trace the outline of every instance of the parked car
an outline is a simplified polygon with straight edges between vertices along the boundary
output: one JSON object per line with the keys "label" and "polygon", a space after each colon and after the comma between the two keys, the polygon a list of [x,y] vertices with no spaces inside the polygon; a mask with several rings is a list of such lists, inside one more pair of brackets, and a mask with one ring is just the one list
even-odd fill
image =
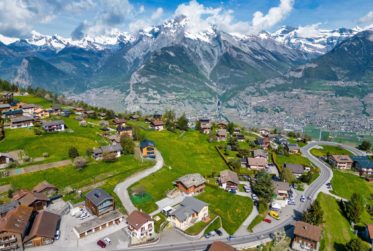
{"label": "parked car", "polygon": [[212,236],[208,233],[207,233],[203,236],[208,239],[209,238]]}
{"label": "parked car", "polygon": [[103,239],[106,244],[109,245],[111,244],[111,240],[107,237],[106,237]]}
{"label": "parked car", "polygon": [[236,238],[236,237],[232,235],[228,237],[227,240],[230,241]]}
{"label": "parked car", "polygon": [[300,200],[301,202],[305,202],[306,199],[304,195],[301,195]]}
{"label": "parked car", "polygon": [[222,236],[223,234],[223,232],[221,230],[217,229],[214,230],[215,232],[218,236]]}
{"label": "parked car", "polygon": [[257,198],[256,194],[253,193],[252,196],[251,196],[254,201],[258,200],[258,196]]}
{"label": "parked car", "polygon": [[290,200],[289,198],[288,203],[288,205],[296,205],[295,201],[294,200]]}
{"label": "parked car", "polygon": [[215,236],[216,234],[216,232],[214,231],[210,231],[209,234],[211,236]]}
{"label": "parked car", "polygon": [[263,221],[267,223],[271,223],[273,221],[271,219],[267,218],[263,219]]}
{"label": "parked car", "polygon": [[101,240],[99,240],[98,242],[97,240],[97,245],[101,247],[101,248],[105,248],[106,246],[105,242]]}
{"label": "parked car", "polygon": [[60,230],[58,229],[55,234],[54,238],[55,240],[59,240],[60,238]]}
{"label": "parked car", "polygon": [[244,184],[243,188],[245,192],[250,193],[251,190],[249,186],[245,185]]}

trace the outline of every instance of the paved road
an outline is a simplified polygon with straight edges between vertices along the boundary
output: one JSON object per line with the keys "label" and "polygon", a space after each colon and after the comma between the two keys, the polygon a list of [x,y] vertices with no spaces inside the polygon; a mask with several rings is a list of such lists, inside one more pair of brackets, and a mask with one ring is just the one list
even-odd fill
{"label": "paved road", "polygon": [[133,175],[129,177],[124,181],[120,183],[115,187],[114,192],[117,194],[126,210],[128,214],[135,210],[136,210],[136,208],[133,204],[128,193],[128,188],[135,183],[155,172],[159,170],[163,167],[164,163],[163,156],[159,153],[161,152],[156,151],[156,164],[152,167],[144,170],[144,171],[136,173]]}
{"label": "paved road", "polygon": [[[277,225],[270,229],[265,230],[249,234],[235,238],[230,241],[224,239],[220,239],[232,245],[237,245],[257,242],[258,241],[268,239],[270,234],[276,231],[281,230],[286,226],[291,224],[297,217],[300,217],[301,213],[310,206],[311,202],[317,197],[323,186],[331,180],[332,176],[332,171],[328,166],[310,153],[310,149],[318,145],[338,145],[348,150],[357,155],[365,155],[365,153],[352,147],[332,142],[311,142],[301,149],[302,154],[311,160],[320,170],[320,175],[307,189],[304,193],[306,197],[310,196],[313,200],[308,200],[304,203],[298,203],[293,212],[293,216],[283,220]],[[147,247],[131,248],[131,250],[146,251],[170,251],[175,250],[182,251],[205,250],[208,245],[213,242],[210,240],[200,240],[198,241],[192,241],[174,244],[162,245]]]}

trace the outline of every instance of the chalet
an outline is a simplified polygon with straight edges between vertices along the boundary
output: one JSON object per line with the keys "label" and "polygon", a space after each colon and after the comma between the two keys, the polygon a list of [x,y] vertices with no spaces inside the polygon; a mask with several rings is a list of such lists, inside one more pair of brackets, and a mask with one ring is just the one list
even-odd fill
{"label": "chalet", "polygon": [[54,121],[42,121],[42,125],[43,129],[47,132],[56,132],[65,131],[65,124],[63,120],[56,120]]}
{"label": "chalet", "polygon": [[181,177],[177,180],[175,182],[176,185],[179,190],[184,193],[190,195],[198,194],[204,191],[205,187],[206,180],[199,174],[197,173],[193,173],[195,174],[188,174]]}
{"label": "chalet", "polygon": [[279,136],[275,136],[273,140],[276,144],[286,146],[288,143],[287,139],[283,138],[285,137]]}
{"label": "chalet", "polygon": [[159,120],[152,120],[150,123],[151,128],[157,131],[161,131],[164,130],[164,125],[163,121]]}
{"label": "chalet", "polygon": [[62,111],[61,116],[65,117],[69,117],[71,115],[71,111],[66,109]]}
{"label": "chalet", "polygon": [[248,168],[252,169],[253,170],[262,170],[266,168],[267,164],[267,159],[262,157],[257,157],[259,158],[247,158],[247,164]]}
{"label": "chalet", "polygon": [[23,205],[21,205],[9,211],[4,217],[0,219],[0,250],[4,251],[9,250],[24,250],[23,244],[23,240],[27,233],[27,231],[30,225],[30,219],[32,215],[33,209]]}
{"label": "chalet", "polygon": [[3,92],[5,93],[1,93],[0,96],[0,104],[5,104],[9,103],[13,101],[13,96],[14,96],[12,92]]}
{"label": "chalet", "polygon": [[369,159],[368,156],[352,156],[351,159],[353,160],[353,164],[352,166],[355,170],[359,172],[360,175],[372,175],[373,173],[373,160]]}
{"label": "chalet", "polygon": [[319,250],[321,237],[321,228],[317,226],[312,225],[308,223],[300,221],[296,221],[294,225],[295,226],[294,231],[294,237],[292,243],[292,249],[298,251],[315,251]]}
{"label": "chalet", "polygon": [[85,109],[80,107],[76,107],[75,109],[74,107],[74,111],[76,115],[83,115],[83,114],[85,111]]}
{"label": "chalet", "polygon": [[292,154],[296,154],[300,153],[300,146],[299,148],[298,144],[288,144],[284,146],[286,147],[285,148],[288,152],[288,153]]}
{"label": "chalet", "polygon": [[8,212],[16,208],[20,205],[18,201],[13,201],[3,204],[0,205],[0,216],[1,218],[5,216]]}
{"label": "chalet", "polygon": [[227,139],[227,130],[225,129],[218,129],[216,134],[217,138],[217,141],[226,141]]}
{"label": "chalet", "polygon": [[213,241],[213,242],[209,247],[207,251],[235,251],[237,250],[233,247],[221,241]]}
{"label": "chalet", "polygon": [[59,215],[46,211],[40,211],[36,216],[33,222],[32,227],[29,233],[24,239],[24,247],[34,247],[46,245],[51,244],[54,242],[55,235],[59,225],[61,218]]}
{"label": "chalet", "polygon": [[339,169],[351,169],[353,162],[351,158],[347,155],[329,155],[328,157],[328,161],[332,167]]}
{"label": "chalet", "polygon": [[283,168],[286,169],[290,169],[294,176],[298,178],[305,173],[305,167],[303,165],[299,164],[284,163],[284,164]]}
{"label": "chalet", "polygon": [[115,135],[111,135],[107,136],[107,139],[113,144],[120,144],[121,136],[117,134],[113,134]]}
{"label": "chalet", "polygon": [[103,120],[107,117],[106,113],[101,112],[101,113],[98,114],[98,118],[102,120]]}
{"label": "chalet", "polygon": [[263,158],[267,159],[268,157],[268,153],[262,149],[256,149],[251,153],[253,153],[253,157],[256,158]]}
{"label": "chalet", "polygon": [[270,141],[269,137],[265,137],[263,138],[259,138],[255,140],[255,144],[263,148],[264,149],[268,149],[268,148],[270,145]]}
{"label": "chalet", "polygon": [[121,136],[127,136],[131,138],[133,138],[133,128],[130,126],[118,126],[117,129],[117,133]]}
{"label": "chalet", "polygon": [[21,116],[19,117],[18,117],[11,119],[10,126],[10,128],[24,128],[33,126],[34,120],[34,118],[33,117],[25,116]]}
{"label": "chalet", "polygon": [[232,190],[237,190],[240,183],[239,180],[237,173],[234,172],[230,170],[224,170],[220,172],[220,176],[218,181],[220,186],[224,189],[229,190],[234,189]]}
{"label": "chalet", "polygon": [[137,114],[132,114],[130,117],[131,120],[136,121],[141,117]]}
{"label": "chalet", "polygon": [[199,120],[200,126],[200,131],[204,134],[209,134],[211,131],[212,126],[209,119],[201,119]]}
{"label": "chalet", "polygon": [[262,129],[259,130],[260,135],[262,135],[264,137],[268,137],[270,135],[270,131],[267,129],[262,128]]}
{"label": "chalet", "polygon": [[148,239],[153,237],[155,233],[154,226],[154,222],[151,217],[151,216],[147,214],[137,210],[131,212],[128,217],[127,219],[128,229],[132,240],[136,238],[136,241],[146,242]]}
{"label": "chalet", "polygon": [[15,162],[15,160],[12,156],[8,155],[10,154],[0,153],[0,169],[3,168],[5,168],[9,166],[10,164]]}
{"label": "chalet", "polygon": [[119,144],[115,144],[107,146],[102,146],[93,150],[93,155],[92,155],[95,160],[102,160],[105,154],[115,154],[115,157],[118,158],[120,157],[123,150],[122,146]]}
{"label": "chalet", "polygon": [[38,184],[32,189],[32,192],[36,193],[40,193],[46,195],[48,197],[52,196],[58,193],[58,188],[51,184],[46,181],[43,181]]}
{"label": "chalet", "polygon": [[4,111],[2,114],[3,118],[10,119],[8,118],[13,118],[22,116],[23,114],[23,110],[21,109],[16,109],[12,110]]}
{"label": "chalet", "polygon": [[32,104],[21,104],[20,107],[23,111],[23,113],[24,115],[33,116],[34,114],[35,109],[39,108],[36,105]]}
{"label": "chalet", "polygon": [[12,201],[17,201],[24,197],[25,196],[29,193],[30,193],[30,191],[26,189],[18,189],[20,190],[15,191],[12,196]]}
{"label": "chalet", "polygon": [[61,109],[61,105],[57,104],[55,104],[51,107],[50,112],[51,115],[55,115],[59,116],[60,115],[62,110]]}
{"label": "chalet", "polygon": [[146,158],[150,158],[154,159],[156,158],[155,147],[155,143],[152,141],[148,140],[144,140],[140,142],[140,149],[142,156],[142,157]]}
{"label": "chalet", "polygon": [[44,109],[40,108],[36,108],[38,109],[35,109],[34,113],[34,117],[37,118],[42,119],[49,118],[49,114],[50,115],[48,111]]}
{"label": "chalet", "polygon": [[205,221],[209,218],[208,204],[193,197],[186,197],[170,215],[168,219],[174,226],[182,230],[185,230],[191,226],[201,221]]}
{"label": "chalet", "polygon": [[84,110],[83,115],[88,118],[93,118],[97,116],[96,112],[93,110],[87,110],[89,111],[85,111]]}
{"label": "chalet", "polygon": [[235,127],[233,133],[234,135],[238,135],[241,134],[241,128],[237,127]]}
{"label": "chalet", "polygon": [[118,118],[116,118],[112,121],[115,126],[120,127],[118,126],[122,127],[125,127],[126,125],[126,120],[124,119]]}
{"label": "chalet", "polygon": [[217,128],[220,129],[225,129],[225,131],[228,127],[227,123],[223,122],[219,122],[218,124],[217,122]]}
{"label": "chalet", "polygon": [[102,189],[98,188],[96,188],[87,193],[85,201],[85,205],[91,212],[93,214],[97,216],[100,216],[104,214],[114,210],[115,208],[115,203],[113,197],[106,192]]}
{"label": "chalet", "polygon": [[242,134],[236,134],[236,138],[238,142],[244,142],[245,140],[245,136]]}
{"label": "chalet", "polygon": [[38,211],[42,210],[46,208],[50,201],[48,197],[45,194],[33,192],[27,192],[24,196],[19,199],[18,200],[20,204],[25,206],[32,207],[34,211]]}
{"label": "chalet", "polygon": [[283,200],[287,199],[289,195],[290,185],[286,182],[277,181],[273,181],[275,195],[277,200]]}
{"label": "chalet", "polygon": [[7,111],[11,109],[11,108],[10,104],[0,104],[0,112]]}

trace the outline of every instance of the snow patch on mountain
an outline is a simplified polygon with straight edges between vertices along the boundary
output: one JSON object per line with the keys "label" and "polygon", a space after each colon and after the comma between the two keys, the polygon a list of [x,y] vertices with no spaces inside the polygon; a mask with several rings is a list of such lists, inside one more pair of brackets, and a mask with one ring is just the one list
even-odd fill
{"label": "snow patch on mountain", "polygon": [[17,41],[19,41],[19,38],[9,37],[5,36],[1,34],[0,35],[0,42],[6,45],[8,45]]}

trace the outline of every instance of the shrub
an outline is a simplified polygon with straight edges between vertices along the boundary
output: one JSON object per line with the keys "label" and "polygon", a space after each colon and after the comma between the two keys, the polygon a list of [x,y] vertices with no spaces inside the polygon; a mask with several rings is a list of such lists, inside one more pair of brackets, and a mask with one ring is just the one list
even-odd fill
{"label": "shrub", "polygon": [[104,152],[103,155],[103,161],[108,162],[115,162],[117,160],[116,153],[112,153]]}
{"label": "shrub", "polygon": [[79,156],[79,153],[76,147],[70,147],[68,151],[68,156],[73,159],[74,159]]}
{"label": "shrub", "polygon": [[43,157],[47,158],[48,156],[49,158],[49,153],[45,152],[43,153]]}

